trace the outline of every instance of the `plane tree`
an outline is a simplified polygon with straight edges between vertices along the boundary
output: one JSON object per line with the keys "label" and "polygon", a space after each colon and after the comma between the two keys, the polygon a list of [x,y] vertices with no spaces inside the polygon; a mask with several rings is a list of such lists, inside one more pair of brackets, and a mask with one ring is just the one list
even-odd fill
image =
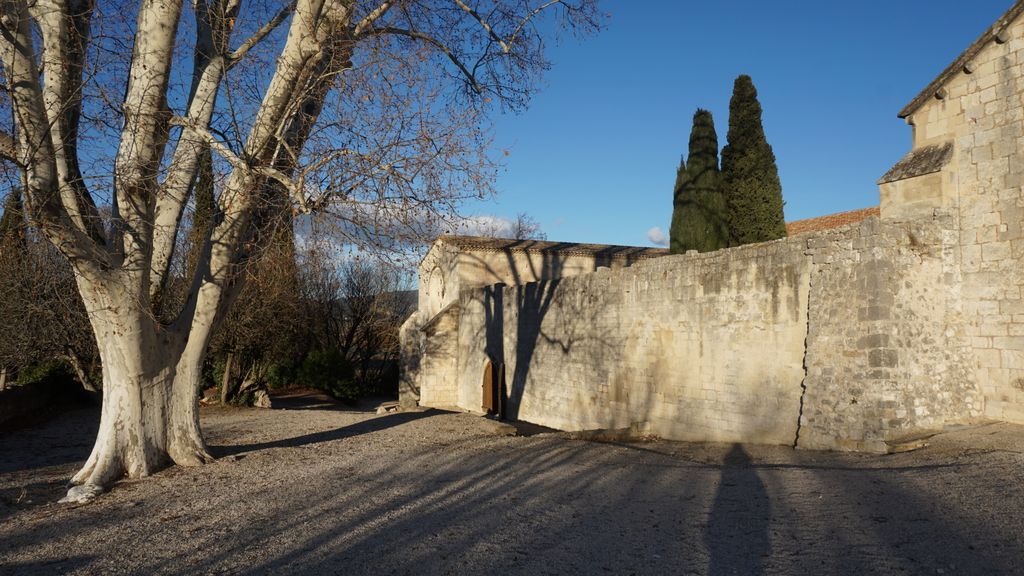
{"label": "plane tree", "polygon": [[[413,230],[427,219],[451,214],[467,194],[488,194],[494,173],[484,118],[494,110],[523,108],[546,66],[544,42],[561,32],[591,32],[601,24],[595,0],[294,0],[286,4],[264,0],[140,0],[136,3],[95,0],[0,0],[0,59],[2,70],[0,155],[24,188],[24,203],[32,222],[70,262],[99,348],[103,381],[101,421],[95,445],[64,500],[83,501],[94,497],[120,478],[145,476],[169,464],[198,465],[212,460],[199,427],[197,393],[209,340],[239,290],[246,264],[273,235],[262,233],[284,205],[296,213],[322,211],[346,222],[354,240],[371,241],[377,231]],[[203,151],[213,150],[217,177],[216,207],[182,298],[168,298],[175,256]]]}

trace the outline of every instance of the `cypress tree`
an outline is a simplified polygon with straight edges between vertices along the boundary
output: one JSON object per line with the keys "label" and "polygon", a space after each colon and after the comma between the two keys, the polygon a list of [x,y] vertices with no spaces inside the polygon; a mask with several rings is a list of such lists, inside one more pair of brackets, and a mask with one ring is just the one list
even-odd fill
{"label": "cypress tree", "polygon": [[722,175],[728,215],[731,244],[736,245],[767,241],[786,236],[781,185],[773,151],[766,139],[762,124],[762,109],[757,97],[757,91],[750,77],[742,74],[735,80],[733,94],[730,101],[727,143],[722,152]]}
{"label": "cypress tree", "polygon": [[680,172],[685,172],[685,177],[677,176],[677,188],[671,233],[671,249],[673,253],[695,250],[702,252],[714,251],[729,246],[725,199],[723,195],[718,163],[718,150],[717,137],[711,112],[699,108],[694,115],[689,142],[689,154],[685,164],[680,166]]}
{"label": "cypress tree", "polygon": [[685,252],[685,248],[681,244],[684,233],[683,212],[681,208],[683,204],[687,173],[686,172],[685,156],[681,156],[674,187],[672,220],[670,228],[670,253],[680,253]]}

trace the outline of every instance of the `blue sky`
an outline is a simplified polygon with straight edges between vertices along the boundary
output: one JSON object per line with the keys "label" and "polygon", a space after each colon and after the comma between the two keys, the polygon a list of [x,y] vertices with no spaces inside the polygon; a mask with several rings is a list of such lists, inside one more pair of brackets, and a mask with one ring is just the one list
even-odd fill
{"label": "blue sky", "polygon": [[566,40],[551,48],[552,69],[546,77],[546,85],[524,114],[497,116],[495,146],[510,151],[497,183],[500,194],[495,201],[468,207],[470,213],[511,217],[523,211],[536,218],[551,240],[651,246],[647,232],[654,226],[667,230],[671,214],[671,190],[680,155],[685,152],[693,112],[700,106],[713,112],[721,146],[725,140],[728,104],[734,78],[743,72],[753,77],[764,111],[764,127],[778,161],[788,221],[878,205],[877,179],[910,148],[911,129],[895,115],[1013,3],[1009,0],[864,0],[856,3],[795,0],[710,2],[617,0],[602,5],[612,15],[603,33],[580,41]]}

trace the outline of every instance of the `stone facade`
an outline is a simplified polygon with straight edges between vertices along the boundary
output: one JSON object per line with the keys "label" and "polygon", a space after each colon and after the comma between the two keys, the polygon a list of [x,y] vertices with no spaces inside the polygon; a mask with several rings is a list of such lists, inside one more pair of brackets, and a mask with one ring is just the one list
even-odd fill
{"label": "stone facade", "polygon": [[973,360],[962,314],[960,279],[955,266],[956,236],[952,218],[943,217],[905,222],[882,221],[872,218],[857,226],[807,236],[807,254],[813,262],[808,313],[803,410],[799,447],[885,451],[885,443],[920,431],[939,429],[948,423],[969,421],[981,416],[984,402],[973,375]]}
{"label": "stone facade", "polygon": [[952,215],[959,233],[952,257],[961,276],[964,318],[976,360],[975,377],[985,394],[987,417],[1024,423],[1024,303],[1022,299],[1024,243],[1024,197],[1021,186],[1024,182],[1024,3],[1019,1],[899,114],[913,126],[913,149],[910,154],[940,146],[951,146],[950,159],[937,171],[881,183],[882,216],[891,220],[928,216],[936,209]]}
{"label": "stone facade", "polygon": [[673,439],[790,444],[806,448],[881,451],[902,437],[984,417],[1024,423],[1024,57],[1024,4],[1021,0],[1006,13],[900,113],[913,127],[912,150],[880,179],[880,215],[828,231],[817,228],[784,240],[709,253],[629,259],[607,269],[557,249],[517,254],[468,250],[457,241],[438,241],[421,268],[421,312],[402,328],[407,356],[404,388],[421,393],[420,403],[481,411],[483,371],[488,362],[505,367],[505,408],[510,417],[567,430],[628,428]]}

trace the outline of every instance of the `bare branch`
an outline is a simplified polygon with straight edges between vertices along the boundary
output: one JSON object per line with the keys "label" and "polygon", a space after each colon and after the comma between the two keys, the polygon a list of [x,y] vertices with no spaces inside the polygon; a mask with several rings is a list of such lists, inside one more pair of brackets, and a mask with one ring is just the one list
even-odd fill
{"label": "bare branch", "polygon": [[2,158],[12,162],[20,166],[21,164],[18,155],[17,144],[14,138],[10,135],[4,132],[0,132],[0,158]]}
{"label": "bare branch", "polygon": [[235,169],[248,172],[252,171],[252,167],[229,147],[222,142],[207,128],[191,121],[190,119],[181,117],[172,117],[169,121],[170,126],[178,126],[191,131],[216,153],[222,157]]}
{"label": "bare branch", "polygon": [[149,281],[150,261],[147,246],[151,241],[152,213],[156,197],[157,174],[167,139],[167,122],[169,115],[165,105],[168,80],[173,61],[174,43],[181,11],[181,0],[142,0],[136,20],[137,29],[124,104],[124,133],[132,136],[121,139],[115,159],[115,215],[124,223],[123,248],[129,269],[137,271]]}
{"label": "bare branch", "polygon": [[82,89],[87,45],[90,39],[90,26],[93,8],[90,0],[37,0],[28,9],[38,25],[42,36],[40,71],[43,77],[43,101],[51,127],[50,136],[53,143],[60,195],[65,208],[74,223],[100,243],[106,243],[102,222],[95,204],[82,176],[78,156],[78,128],[82,107]]}
{"label": "bare branch", "polygon": [[228,56],[228,68],[232,67],[236,64],[256,45],[265,38],[283,22],[290,15],[296,10],[296,0],[293,0],[285,6],[269,21],[265,24]]}
{"label": "bare branch", "polygon": [[177,124],[185,127],[179,136],[166,177],[158,192],[154,213],[153,236],[153,254],[150,264],[150,295],[155,301],[164,287],[175,248],[175,241],[183,212],[199,166],[199,156],[204,152],[203,139],[196,137],[193,128],[209,126],[215,109],[218,92],[226,72],[224,53],[233,27],[238,6],[237,0],[216,0],[212,7],[204,0],[194,0],[197,22],[197,38],[194,57],[193,75],[186,118]]}
{"label": "bare branch", "polygon": [[550,1],[538,7],[525,16],[510,36],[508,42],[509,46],[514,45],[517,37],[527,23],[540,13],[549,7],[556,4],[560,4],[564,5],[564,0],[550,0]]}
{"label": "bare branch", "polygon": [[496,42],[506,54],[510,52],[510,47],[476,11],[471,8],[461,0],[454,0],[457,5],[464,11],[476,20],[490,36],[494,42]]}
{"label": "bare branch", "polygon": [[370,30],[368,33],[398,35],[420,40],[433,46],[445,54],[452,63],[458,68],[470,85],[475,93],[479,95],[483,93],[483,88],[479,83],[476,77],[464,63],[443,43],[437,39],[429,35],[416,31],[393,27],[384,27]]}
{"label": "bare branch", "polygon": [[393,0],[385,0],[382,4],[372,11],[358,23],[354,30],[353,35],[358,37],[378,20],[386,14],[395,3]]}

